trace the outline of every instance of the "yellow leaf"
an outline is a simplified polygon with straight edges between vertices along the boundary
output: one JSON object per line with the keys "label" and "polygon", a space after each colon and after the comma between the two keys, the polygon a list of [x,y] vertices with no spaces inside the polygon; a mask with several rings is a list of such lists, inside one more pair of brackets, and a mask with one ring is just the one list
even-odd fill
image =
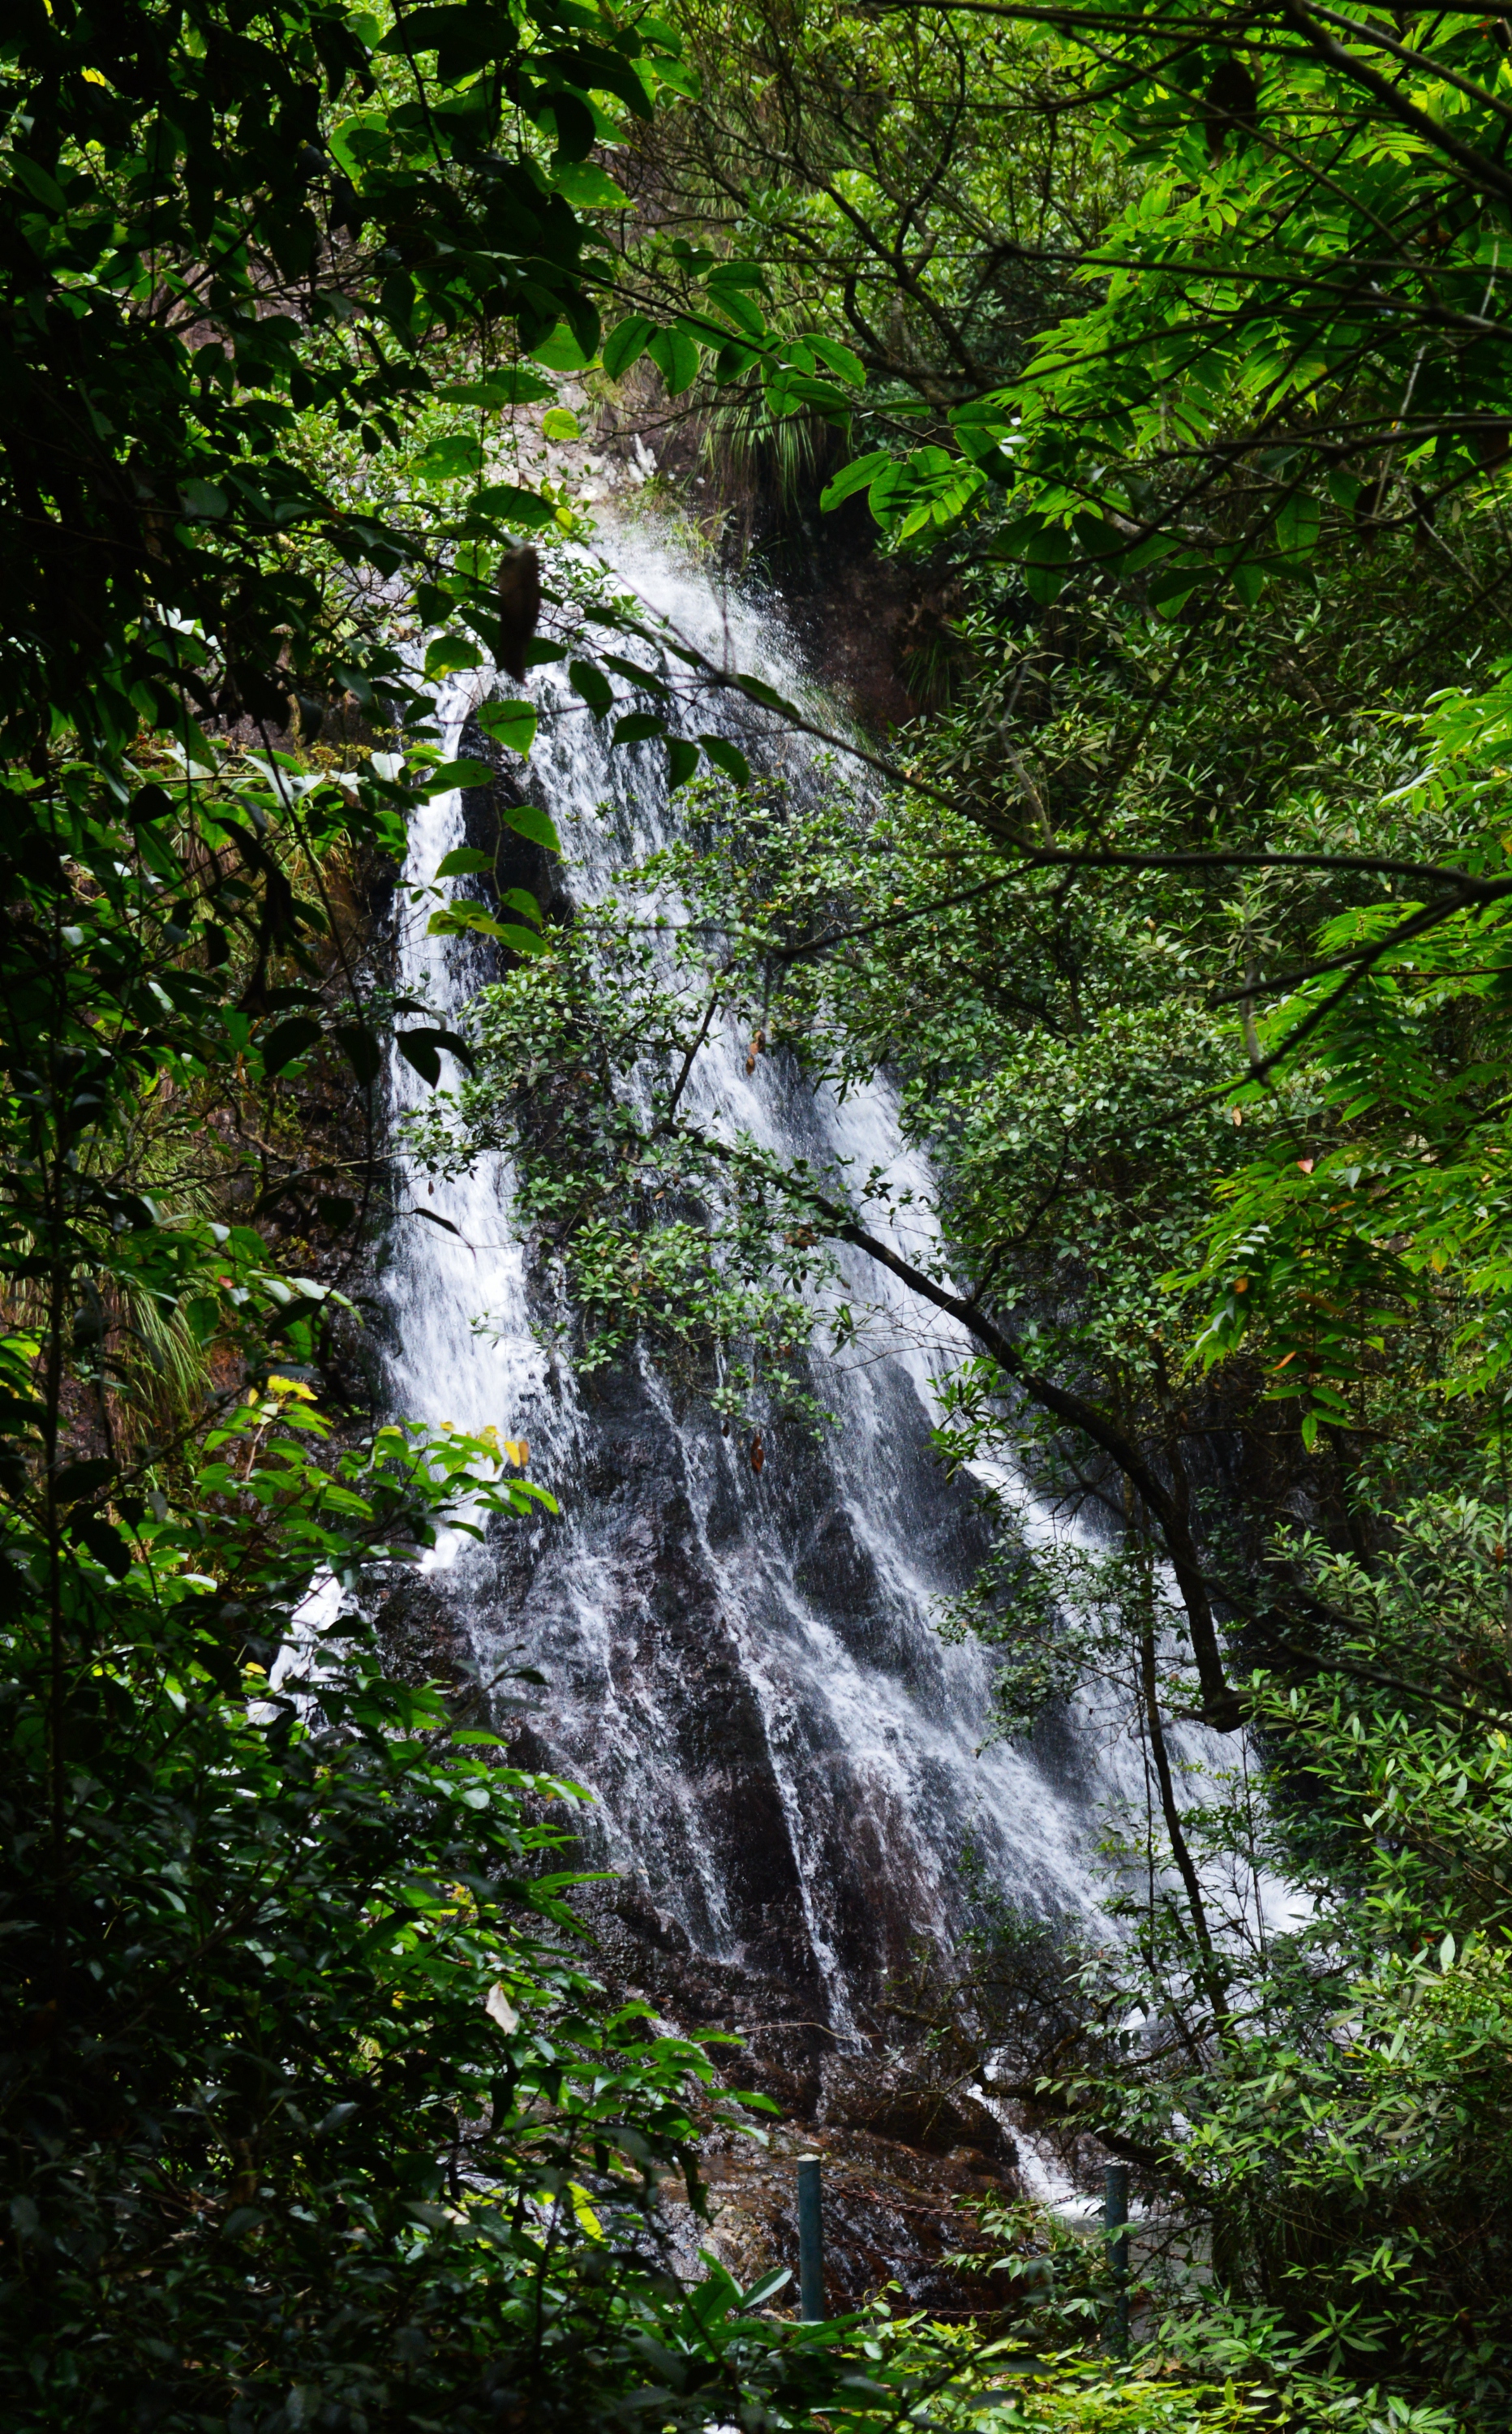
{"label": "yellow leaf", "polygon": [[503,1453],[512,1464],[522,1469],[528,1466],[529,1452],[528,1442],[522,1439],[506,1438],[501,1441]]}
{"label": "yellow leaf", "polygon": [[270,1376],[267,1382],[270,1391],[280,1397],[293,1397],[312,1403],[316,1399],[310,1386],[301,1381],[279,1376]]}

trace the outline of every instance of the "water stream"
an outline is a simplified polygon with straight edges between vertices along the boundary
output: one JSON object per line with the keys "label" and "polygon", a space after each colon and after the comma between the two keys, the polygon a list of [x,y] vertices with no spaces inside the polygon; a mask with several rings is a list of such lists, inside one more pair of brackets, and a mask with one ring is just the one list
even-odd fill
{"label": "water stream", "polygon": [[[1025,1910],[1097,1928],[1104,1890],[1095,1866],[1097,1816],[1108,1797],[1146,1798],[1140,1750],[1088,1710],[1028,1748],[980,1745],[986,1725],[986,1660],[977,1648],[944,1646],[933,1625],[938,1599],[963,1586],[982,1552],[983,1526],[965,1487],[948,1485],[926,1443],[937,1377],[965,1347],[862,1260],[858,1297],[893,1303],[886,1357],[818,1361],[816,1384],[841,1424],[822,1445],[787,1427],[772,1434],[760,1474],[702,1399],[675,1395],[649,1363],[606,1381],[577,1381],[533,1331],[533,1282],[512,1227],[508,1164],[492,1157],[454,1181],[412,1180],[413,1200],[457,1229],[401,1222],[384,1282],[394,1331],[393,1403],[418,1417],[529,1439],[532,1473],[559,1496],[563,1517],[442,1549],[429,1584],[486,1673],[523,1657],[547,1675],[529,1752],[593,1791],[596,1848],[633,1881],[651,1935],[803,1991],[841,2037],[921,1934],[947,1938],[960,1907],[959,1865],[968,1839],[992,1876]],[[587,714],[559,716],[534,753],[529,789],[557,821],[578,901],[604,888],[612,868],[667,840],[672,821],[658,746],[612,755]],[[885,1080],[840,1104],[765,1057],[748,1074],[745,1039],[713,1037],[689,1086],[704,1105],[789,1154],[840,1151],[926,1191],[928,1179],[901,1140]],[[645,538],[615,536],[616,565],[629,583],[703,648],[790,689],[797,680],[776,619],[737,603]],[[400,914],[399,986],[455,1019],[478,983],[475,949],[426,935],[424,911]],[[438,797],[414,823],[407,880],[424,882],[464,833],[465,806]],[[454,679],[440,706],[450,749],[484,685]],[[423,1097],[423,1085],[395,1062],[395,1115]],[[567,709],[554,671],[539,672],[536,694]],[[1187,1733],[1190,1765],[1218,1754],[1203,1734]]]}

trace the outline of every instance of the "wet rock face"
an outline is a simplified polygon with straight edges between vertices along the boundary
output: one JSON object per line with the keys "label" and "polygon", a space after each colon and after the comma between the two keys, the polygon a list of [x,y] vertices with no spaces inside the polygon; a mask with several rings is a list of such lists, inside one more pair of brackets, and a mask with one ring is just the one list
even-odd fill
{"label": "wet rock face", "polygon": [[794,2280],[773,2303],[779,2308],[795,2304],[798,2259],[795,2162],[801,2152],[821,2156],[825,2305],[828,2315],[845,2314],[891,2286],[894,2306],[947,2319],[994,2315],[1003,2303],[1004,2286],[949,2261],[983,2246],[974,2205],[988,2198],[999,2205],[1021,2194],[1011,2164],[994,2162],[971,2148],[939,2157],[858,2130],[772,2131],[766,2149],[736,2134],[716,2132],[703,2142],[700,2164],[707,2199],[707,2220],[697,2222],[681,2188],[670,2183],[660,2191],[658,2214],[673,2265],[686,2274],[696,2275],[698,2249],[709,2249],[746,2288],[773,2267],[787,2267]]}
{"label": "wet rock face", "polygon": [[974,2171],[1011,2167],[1016,2162],[1015,2145],[988,2105],[966,2087],[940,2085],[920,2071],[893,2062],[879,2065],[874,2057],[837,2057],[825,2072],[819,2115],[821,2121],[906,2146],[930,2157],[969,2158]]}
{"label": "wet rock face", "polygon": [[[611,1876],[585,1903],[594,1973],[677,2025],[736,2031],[744,2042],[730,2069],[851,2161],[893,2228],[871,2237],[858,2195],[852,2244],[857,2295],[912,2257],[965,2244],[942,2215],[927,2240],[907,2210],[1013,2171],[1012,2155],[988,2109],[891,2059],[889,1991],[915,1971],[921,1945],[947,1953],[970,1899],[963,1857],[1041,1915],[1062,1913],[1079,1900],[1085,1870],[1074,1839],[1085,1804],[1022,1751],[977,1752],[988,1709],[981,1651],[945,1647],[934,1626],[939,1600],[961,1590],[986,1555],[986,1532],[966,1486],[950,1483],[929,1447],[930,1379],[957,1355],[858,1253],[839,1287],[856,1310],[882,1302],[880,1326],[841,1363],[815,1353],[811,1382],[841,1424],[820,1439],[756,1401],[741,1432],[725,1434],[710,1408],[710,1376],[660,1369],[649,1359],[574,1377],[568,1358],[575,1322],[556,1302],[551,1258],[517,1237],[504,1162],[484,1160],[427,1189],[424,1211],[442,1223],[398,1231],[378,1282],[387,1316],[393,1406],[430,1422],[529,1439],[531,1476],[559,1495],[561,1517],[491,1522],[486,1539],[394,1596],[382,1620],[391,1649],[418,1671],[469,1676],[521,1764],[587,1787],[564,1860]],[[929,1180],[903,1140],[884,1081],[834,1097],[773,1054],[753,1059],[732,1027],[712,1032],[685,1102],[688,1111],[826,1173],[885,1174],[913,1250]],[[568,843],[579,903],[612,888],[614,868],[675,833],[663,761],[645,751],[610,757],[600,730],[564,697],[570,717],[545,720],[528,783]],[[423,879],[461,844],[497,857],[495,879],[467,880],[467,894],[524,886],[549,912],[573,917],[559,866],[506,823],[518,780],[471,722],[459,747],[499,772],[493,786],[427,806],[416,821],[411,866]],[[505,967],[495,952],[444,942],[418,920],[396,933],[400,985],[462,1025],[472,991]],[[705,634],[683,578],[671,603],[689,630],[722,650],[727,603]],[[525,1708],[501,1704],[521,1664],[545,1677]],[[413,1105],[416,1085],[396,1070],[395,1110]]]}
{"label": "wet rock face", "polygon": [[[940,1650],[885,1578],[835,1471],[832,1451],[782,1426],[765,1431],[766,1463],[757,1479],[742,1441],[723,1438],[706,1412],[671,1413],[655,1380],[628,1370],[584,1394],[563,1523],[506,1524],[451,1577],[427,1634],[450,1631],[487,1672],[513,1651],[546,1674],[549,1686],[528,1721],[531,1748],[545,1764],[592,1787],[596,1806],[583,1821],[586,1857],[625,1870],[640,1909],[620,1907],[621,1926],[652,1920],[651,1944],[780,1988],[831,2029],[835,1989],[870,2005],[943,1913],[942,1855],[929,1850],[904,1784],[880,1779],[847,1740],[846,1704],[816,1695],[825,1669],[849,1658],[849,1684],[884,1685],[896,1701],[941,1705]],[[916,1544],[961,1576],[973,1554],[973,1516],[929,1466],[914,1401]]]}

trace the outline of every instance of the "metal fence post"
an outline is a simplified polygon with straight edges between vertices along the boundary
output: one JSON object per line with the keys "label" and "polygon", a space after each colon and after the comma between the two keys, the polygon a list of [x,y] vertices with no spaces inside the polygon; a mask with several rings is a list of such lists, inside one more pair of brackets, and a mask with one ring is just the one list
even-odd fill
{"label": "metal fence post", "polygon": [[1118,2359],[1127,2358],[1129,2347],[1129,2166],[1115,2163],[1105,2168],[1105,2232],[1113,2286],[1113,2296],[1107,2340],[1110,2353]]}
{"label": "metal fence post", "polygon": [[821,2174],[822,2159],[814,2154],[797,2160],[797,2192],[800,2283],[800,2318],[806,2322],[823,2322],[825,2315],[824,2272]]}

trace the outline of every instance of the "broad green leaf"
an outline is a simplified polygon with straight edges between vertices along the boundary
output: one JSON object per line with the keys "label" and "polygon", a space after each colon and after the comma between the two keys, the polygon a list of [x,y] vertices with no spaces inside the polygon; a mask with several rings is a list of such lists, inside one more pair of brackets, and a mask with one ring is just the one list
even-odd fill
{"label": "broad green leaf", "polygon": [[707,759],[715,766],[739,785],[748,786],[751,782],[751,772],[745,757],[733,743],[717,735],[702,734],[699,741]]}
{"label": "broad green leaf", "polygon": [[427,646],[424,663],[424,674],[427,681],[436,681],[454,672],[471,670],[484,665],[484,655],[478,643],[469,636],[450,633],[433,637]]}
{"label": "broad green leaf", "polygon": [[1064,526],[1058,523],[1040,523],[1027,538],[1023,553],[1026,585],[1032,599],[1046,606],[1058,598],[1066,579],[1071,553],[1071,536]]}
{"label": "broad green leaf", "polygon": [[483,444],[475,432],[458,432],[438,437],[430,442],[415,463],[416,473],[423,480],[437,481],[475,476],[481,471],[483,462]]}
{"label": "broad green leaf", "polygon": [[67,207],[65,196],[56,180],[24,151],[17,149],[8,152],[7,164],[11,174],[20,180],[34,200],[40,201],[51,212],[62,213]]}
{"label": "broad green leaf", "polygon": [[504,824],[530,841],[554,853],[561,853],[561,843],[550,815],[538,806],[527,803],[515,806],[503,804],[499,805],[499,815]]}
{"label": "broad green leaf", "polygon": [[555,522],[555,509],[535,492],[509,484],[491,484],[477,491],[473,504],[478,512],[501,519],[520,529],[531,531],[541,529]]}
{"label": "broad green leaf", "polygon": [[893,461],[889,451],[882,449],[874,451],[849,463],[832,479],[821,495],[820,505],[823,511],[828,511],[858,491],[871,487],[879,473],[891,468]]}
{"label": "broad green leaf", "polygon": [[796,718],[799,713],[791,703],[763,680],[745,675],[738,675],[736,680],[739,690],[754,702],[791,718]]}
{"label": "broad green leaf", "polygon": [[[1258,602],[1265,587],[1265,571],[1253,560],[1240,559],[1229,569],[1230,579],[1236,593],[1247,608],[1253,608]],[[1157,593],[1152,583],[1149,595],[1162,605],[1170,604],[1180,607],[1189,595],[1195,582],[1188,580],[1184,588],[1174,572],[1160,579],[1167,588]]]}
{"label": "broad green leaf", "polygon": [[382,1054],[377,1040],[364,1024],[352,1023],[335,1026],[331,1035],[343,1051],[359,1083],[365,1087],[376,1079],[382,1069]]}
{"label": "broad green leaf", "polygon": [[433,1087],[440,1078],[439,1052],[444,1049],[457,1058],[465,1067],[471,1068],[475,1061],[470,1044],[459,1035],[444,1026],[415,1026],[395,1034],[395,1044],[405,1060]]}
{"label": "broad green leaf", "polygon": [[297,1016],[279,1024],[269,1033],[260,1038],[263,1068],[269,1075],[276,1075],[317,1044],[322,1035],[320,1023],[307,1016]]}
{"label": "broad green leaf", "polygon": [[688,326],[680,323],[670,329],[654,332],[646,344],[646,351],[662,374],[669,395],[677,396],[687,390],[697,378],[700,359],[698,346]]}
{"label": "broad green leaf", "polygon": [[532,704],[517,700],[496,700],[483,704],[475,713],[478,725],[489,737],[523,758],[528,756],[536,731],[538,713]]}
{"label": "broad green leaf", "polygon": [[1299,493],[1286,502],[1276,519],[1276,536],[1279,548],[1289,558],[1301,562],[1311,555],[1317,544],[1320,528],[1321,515],[1319,502],[1310,494]]}
{"label": "broad green leaf", "polygon": [[560,321],[546,337],[529,350],[532,356],[552,369],[566,371],[583,369],[590,359],[567,321]]}
{"label": "broad green leaf", "polygon": [[463,758],[435,766],[424,772],[420,781],[422,791],[428,796],[453,790],[472,790],[492,787],[497,773],[485,763],[472,758]]}
{"label": "broad green leaf", "polygon": [[864,386],[866,378],[865,370],[858,357],[841,343],[822,334],[810,334],[807,342],[816,356],[841,379],[857,388]]}
{"label": "broad green leaf", "polygon": [[445,386],[437,392],[444,401],[495,406],[527,404],[553,397],[553,386],[519,365],[494,370],[475,379]]}
{"label": "broad green leaf", "polygon": [[592,662],[575,659],[569,663],[569,677],[573,689],[587,705],[596,718],[605,715],[613,706],[614,696],[612,688],[602,670]]}
{"label": "broad green leaf", "polygon": [[710,297],[725,316],[734,321],[740,332],[751,340],[759,340],[766,335],[766,321],[758,301],[740,288],[730,286],[714,287],[710,282]]}
{"label": "broad green leaf", "polygon": [[552,171],[552,184],[576,209],[625,208],[630,204],[630,197],[602,167],[590,161],[563,162]]}
{"label": "broad green leaf", "polygon": [[632,313],[620,320],[604,342],[602,360],[604,372],[610,380],[620,381],[644,351],[654,333],[654,325],[643,316]]}
{"label": "broad green leaf", "polygon": [[227,515],[229,503],[226,491],[217,484],[195,477],[181,481],[178,487],[179,499],[185,513],[193,517],[207,520],[217,520]]}

